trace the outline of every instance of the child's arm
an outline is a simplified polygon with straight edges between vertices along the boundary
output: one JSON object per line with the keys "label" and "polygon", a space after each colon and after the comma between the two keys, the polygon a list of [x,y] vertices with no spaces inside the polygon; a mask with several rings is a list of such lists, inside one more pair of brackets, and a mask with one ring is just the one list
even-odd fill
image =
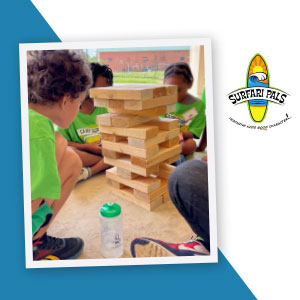
{"label": "child's arm", "polygon": [[184,140],[187,139],[194,138],[194,136],[193,132],[189,131],[183,131],[182,134],[182,136]]}
{"label": "child's arm", "polygon": [[206,125],[205,127],[202,134],[199,145],[197,149],[198,152],[201,152],[205,150],[207,146],[207,140]]}
{"label": "child's arm", "polygon": [[36,199],[32,201],[31,202],[31,213],[34,214],[39,207],[43,199],[41,198],[37,198],[39,199]]}
{"label": "child's arm", "polygon": [[68,141],[68,146],[70,146],[82,151],[86,151],[90,152],[94,154],[102,154],[102,149],[100,141],[96,141],[96,142],[84,144],[77,143],[70,141]]}

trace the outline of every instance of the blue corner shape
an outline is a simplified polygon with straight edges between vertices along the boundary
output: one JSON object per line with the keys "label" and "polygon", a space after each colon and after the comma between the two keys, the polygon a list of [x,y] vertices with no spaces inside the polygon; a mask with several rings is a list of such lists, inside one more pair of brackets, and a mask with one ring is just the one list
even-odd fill
{"label": "blue corner shape", "polygon": [[29,0],[7,1],[2,5],[0,22],[2,35],[1,54],[1,87],[2,115],[0,120],[2,132],[1,156],[2,160],[1,185],[2,189],[1,242],[1,293],[5,299],[17,299],[31,297],[37,297],[44,300],[57,298],[80,299],[98,298],[107,299],[118,297],[125,299],[137,298],[142,299],[183,299],[187,298],[200,299],[256,299],[251,292],[219,250],[219,264],[195,264],[173,265],[78,268],[50,269],[25,269],[24,226],[22,174],[21,114],[20,107],[19,56],[19,43],[51,42],[60,42],[58,37]]}

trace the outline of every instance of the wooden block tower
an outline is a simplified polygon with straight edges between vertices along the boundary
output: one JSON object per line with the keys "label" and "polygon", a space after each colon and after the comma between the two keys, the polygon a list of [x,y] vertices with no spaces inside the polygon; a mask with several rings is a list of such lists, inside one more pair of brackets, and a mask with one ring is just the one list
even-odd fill
{"label": "wooden block tower", "polygon": [[90,90],[90,97],[94,99],[95,106],[107,107],[109,113],[97,116],[97,120],[102,138],[102,151],[104,158],[104,162],[115,167],[106,171],[107,182],[115,194],[147,209],[151,210],[169,200],[167,181],[169,175],[175,167],[168,165],[178,160],[180,152],[178,120],[159,118],[159,116],[174,111],[177,100],[177,87],[164,85],[144,85],[130,84],[101,88],[94,88]]}

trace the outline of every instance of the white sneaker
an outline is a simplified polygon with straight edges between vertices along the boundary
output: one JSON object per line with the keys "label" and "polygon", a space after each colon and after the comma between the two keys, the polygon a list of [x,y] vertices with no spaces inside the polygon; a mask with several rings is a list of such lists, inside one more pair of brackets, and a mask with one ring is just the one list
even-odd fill
{"label": "white sneaker", "polygon": [[81,182],[80,181],[88,179],[90,176],[91,178],[91,169],[88,167],[83,167],[81,170],[77,180],[77,182]]}

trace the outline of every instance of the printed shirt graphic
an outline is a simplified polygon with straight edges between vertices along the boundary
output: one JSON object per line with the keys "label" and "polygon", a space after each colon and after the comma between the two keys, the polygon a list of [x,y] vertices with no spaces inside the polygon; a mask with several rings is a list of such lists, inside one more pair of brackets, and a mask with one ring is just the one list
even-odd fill
{"label": "printed shirt graphic", "polygon": [[102,114],[107,113],[107,109],[102,107],[95,107],[95,108],[92,114],[85,114],[79,111],[75,119],[67,129],[58,128],[57,131],[59,132],[69,141],[82,144],[87,143],[91,143],[96,141],[100,141],[100,132],[97,124],[96,123],[96,116]]}
{"label": "printed shirt graphic", "polygon": [[205,88],[204,90],[201,99],[192,104],[186,105],[187,104],[176,103],[176,109],[173,113],[165,115],[168,117],[174,116],[178,118],[181,131],[190,131],[198,138],[199,138],[205,126],[206,121],[205,114],[206,101],[205,98]]}

